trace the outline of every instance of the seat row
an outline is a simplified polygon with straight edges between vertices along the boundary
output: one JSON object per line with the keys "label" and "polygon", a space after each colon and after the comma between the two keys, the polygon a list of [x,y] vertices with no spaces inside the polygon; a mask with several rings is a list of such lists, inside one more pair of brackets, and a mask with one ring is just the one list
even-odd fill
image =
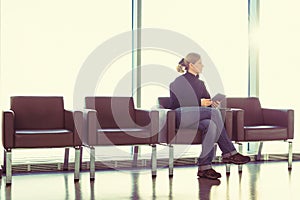
{"label": "seat row", "polygon": [[[4,150],[4,167],[6,171],[6,184],[10,185],[12,181],[12,149],[27,148],[42,148],[75,147],[74,181],[78,181],[81,161],[81,150],[83,146],[90,148],[90,179],[95,180],[95,146],[130,145],[148,145],[152,146],[151,165],[152,177],[156,176],[157,167],[156,144],[164,144],[169,146],[169,176],[173,176],[174,151],[173,144],[201,144],[202,131],[190,129],[177,130],[175,125],[176,121],[175,111],[171,110],[169,97],[158,97],[159,108],[154,110],[143,110],[135,108],[133,97],[113,97],[91,96],[85,98],[85,108],[81,110],[71,111],[65,109],[63,97],[57,96],[12,96],[11,101],[11,108],[3,113],[3,129],[2,134]],[[292,169],[292,141],[294,134],[294,111],[290,109],[262,109],[258,98],[248,97],[246,98],[226,98],[226,108],[220,110],[224,117],[225,127],[230,138],[238,144],[242,152],[242,142],[260,141],[260,147],[256,158],[260,160],[262,141],[281,140],[289,142],[288,169]],[[226,173],[230,172],[229,165],[226,165]],[[241,165],[238,171],[242,171]]]}

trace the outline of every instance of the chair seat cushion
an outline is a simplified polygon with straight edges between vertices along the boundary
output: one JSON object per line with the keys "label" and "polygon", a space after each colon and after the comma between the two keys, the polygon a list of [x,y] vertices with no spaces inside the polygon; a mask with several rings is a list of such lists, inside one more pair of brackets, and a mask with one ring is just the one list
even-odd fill
{"label": "chair seat cushion", "polygon": [[42,148],[57,147],[74,146],[73,132],[69,130],[65,129],[45,129],[41,130],[16,130],[15,133],[15,148]]}
{"label": "chair seat cushion", "polygon": [[139,128],[124,128],[120,129],[116,128],[107,128],[105,129],[97,129],[97,134],[98,132],[97,139],[97,144],[102,145],[124,145],[143,144],[150,144],[151,142],[151,133],[149,129]]}
{"label": "chair seat cushion", "polygon": [[244,127],[245,133],[245,140],[253,141],[270,140],[284,140],[288,138],[287,132],[287,128],[279,126],[265,125],[261,125],[259,126],[246,126]]}

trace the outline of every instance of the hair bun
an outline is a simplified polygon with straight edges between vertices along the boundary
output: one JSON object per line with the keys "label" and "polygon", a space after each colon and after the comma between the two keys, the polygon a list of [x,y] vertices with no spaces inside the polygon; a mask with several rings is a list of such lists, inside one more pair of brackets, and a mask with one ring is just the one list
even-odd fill
{"label": "hair bun", "polygon": [[185,67],[180,64],[178,64],[178,66],[176,68],[178,72],[183,73],[184,73],[184,69]]}
{"label": "hair bun", "polygon": [[184,65],[184,58],[182,58],[178,64],[180,65]]}

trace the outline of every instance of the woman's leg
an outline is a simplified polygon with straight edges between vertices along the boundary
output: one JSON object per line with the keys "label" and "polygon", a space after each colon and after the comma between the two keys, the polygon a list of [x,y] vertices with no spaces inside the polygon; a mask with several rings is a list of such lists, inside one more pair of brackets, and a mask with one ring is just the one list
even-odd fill
{"label": "woman's leg", "polygon": [[212,118],[211,118],[216,124],[220,133],[220,134],[218,137],[217,142],[222,152],[222,157],[223,162],[228,163],[240,164],[244,164],[250,161],[250,157],[249,156],[245,156],[241,154],[238,153],[235,148],[231,141],[228,137],[220,111],[216,109],[212,109]]}
{"label": "woman's leg", "polygon": [[211,120],[213,120],[217,126],[218,130],[218,134],[216,142],[217,142],[222,152],[222,155],[225,156],[229,156],[237,153],[237,152],[232,142],[229,138],[225,128],[224,125],[224,121],[222,118],[222,116],[220,110],[211,108]]}
{"label": "woman's leg", "polygon": [[[216,132],[210,131],[207,135],[211,138],[215,138],[215,142],[217,142],[223,154],[235,154],[236,150],[230,139],[229,139],[226,131],[224,125],[224,121],[221,114],[220,110],[214,108],[206,107],[183,107],[181,108],[176,109],[176,122],[177,128],[188,128],[195,129],[195,130],[202,127],[202,129],[207,129],[210,121],[212,120],[215,124],[217,128],[218,129],[214,131]],[[211,147],[213,150],[213,143]],[[205,128],[203,127],[208,126]]]}
{"label": "woman's leg", "polygon": [[[214,143],[218,143],[219,146],[222,152],[223,160],[230,163],[241,164],[246,163],[250,161],[250,157],[238,154],[234,146],[231,141],[228,137],[224,124],[221,113],[218,109],[203,107],[185,107],[183,108],[176,109],[176,124],[177,128],[192,128],[199,129],[203,130],[202,152],[198,160],[199,170],[211,169],[211,164],[214,154]],[[218,176],[215,171],[213,177]]]}
{"label": "woman's leg", "polygon": [[206,120],[201,120],[199,123],[199,128],[202,132],[202,150],[197,163],[199,167],[200,170],[206,170],[212,168],[211,165],[214,155],[214,145],[216,142],[217,131],[217,127],[215,123],[212,120],[208,119],[204,119]]}
{"label": "woman's leg", "polygon": [[217,127],[215,123],[211,119],[211,108],[201,107],[185,107],[176,109],[176,124],[178,129],[184,128],[194,129],[196,134],[199,128],[203,132],[202,141],[202,149],[200,157],[198,159],[198,165],[202,167],[203,170],[211,168],[211,163],[214,156],[214,145],[218,139]]}
{"label": "woman's leg", "polygon": [[205,107],[183,107],[175,110],[176,112],[176,124],[177,128],[193,128],[198,129],[199,123],[201,121],[205,119],[211,119],[211,108]]}
{"label": "woman's leg", "polygon": [[197,176],[200,177],[212,179],[217,179],[221,177],[221,174],[217,172],[213,169],[212,168],[211,164],[214,156],[215,151],[214,150],[214,145],[216,141],[217,131],[217,127],[215,123],[210,119],[205,119],[200,121],[198,129],[202,130],[202,150],[200,155],[198,159],[198,169]]}

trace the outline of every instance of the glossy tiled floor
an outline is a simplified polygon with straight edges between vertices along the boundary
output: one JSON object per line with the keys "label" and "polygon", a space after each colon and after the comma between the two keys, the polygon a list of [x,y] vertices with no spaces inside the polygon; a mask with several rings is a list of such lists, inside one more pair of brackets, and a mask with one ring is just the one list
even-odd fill
{"label": "glossy tiled floor", "polygon": [[67,200],[72,199],[109,199],[113,200],[138,199],[173,199],[185,200],[202,199],[238,200],[245,199],[260,199],[264,200],[273,199],[299,199],[300,195],[300,162],[296,160],[293,164],[293,170],[289,172],[287,169],[287,162],[268,162],[250,163],[244,166],[243,173],[239,175],[237,166],[231,166],[231,176],[226,176],[224,164],[215,166],[216,170],[222,173],[219,186],[217,182],[205,179],[197,179],[196,174],[197,168],[193,166],[191,167],[176,167],[174,170],[174,177],[169,179],[167,169],[158,169],[158,175],[156,179],[152,179],[149,170],[98,171],[96,173],[96,178],[94,182],[90,182],[88,172],[82,172],[80,182],[74,184],[73,177],[73,173],[23,174],[25,175],[14,175],[12,185],[8,187],[5,186],[5,176],[2,178],[0,188],[1,188],[0,199],[27,200],[46,200],[50,199],[57,200],[63,199]]}

